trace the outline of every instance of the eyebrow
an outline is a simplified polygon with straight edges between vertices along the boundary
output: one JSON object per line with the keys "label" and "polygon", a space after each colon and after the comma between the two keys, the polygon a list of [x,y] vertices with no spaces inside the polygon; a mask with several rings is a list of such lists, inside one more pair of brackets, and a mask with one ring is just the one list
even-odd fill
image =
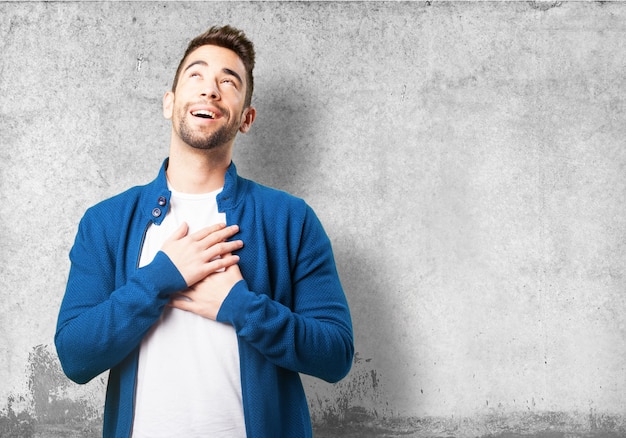
{"label": "eyebrow", "polygon": [[[222,68],[222,72],[226,73],[226,74],[234,76],[242,85],[243,81],[241,77],[238,73],[231,69],[227,68]],[[201,60],[196,60],[188,65],[184,70],[183,72],[185,72],[194,66],[199,65],[204,66],[208,66],[208,62]]]}

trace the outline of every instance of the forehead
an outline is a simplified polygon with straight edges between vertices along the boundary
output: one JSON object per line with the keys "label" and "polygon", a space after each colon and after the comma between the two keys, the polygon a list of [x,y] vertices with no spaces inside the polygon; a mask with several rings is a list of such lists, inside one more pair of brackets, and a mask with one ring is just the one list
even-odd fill
{"label": "forehead", "polygon": [[183,71],[190,65],[199,61],[203,61],[210,68],[215,68],[220,70],[226,68],[233,70],[239,73],[244,77],[246,72],[243,62],[237,54],[233,51],[223,47],[212,45],[205,45],[197,48],[188,55],[183,64]]}

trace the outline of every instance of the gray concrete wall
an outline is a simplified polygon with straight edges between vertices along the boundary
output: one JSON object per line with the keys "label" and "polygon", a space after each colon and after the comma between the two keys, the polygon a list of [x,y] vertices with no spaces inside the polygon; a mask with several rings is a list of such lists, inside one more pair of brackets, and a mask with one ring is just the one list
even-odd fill
{"label": "gray concrete wall", "polygon": [[307,377],[305,384],[318,436],[516,436],[549,433],[554,437],[625,435],[626,431],[626,282],[624,275],[626,232],[626,119],[626,4],[599,2],[432,2],[423,3],[295,3],[0,2],[0,224],[3,231],[0,255],[0,436],[98,436],[106,375],[85,386],[73,385],[61,373],[51,341],[69,267],[67,255],[81,215],[88,206],[125,188],[152,180],[168,150],[169,124],[161,117],[161,99],[188,40],[211,25],[228,23],[243,28],[255,42],[258,54],[255,103],[259,115],[252,132],[238,141],[235,159],[243,175],[304,197],[317,210],[334,244],[337,261],[353,314],[357,355],[350,375],[334,386]]}

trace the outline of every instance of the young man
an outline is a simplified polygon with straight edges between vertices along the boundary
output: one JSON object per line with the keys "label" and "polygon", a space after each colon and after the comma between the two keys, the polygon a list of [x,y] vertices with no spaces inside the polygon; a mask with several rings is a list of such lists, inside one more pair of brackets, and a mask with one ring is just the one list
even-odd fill
{"label": "young man", "polygon": [[254,47],[241,31],[227,26],[211,29],[192,40],[178,68],[172,89],[163,96],[163,115],[172,122],[170,152],[155,180],[146,186],[136,187],[88,209],[82,220],[70,255],[71,269],[58,320],[55,342],[65,374],[82,384],[110,369],[104,420],[104,437],[237,437],[292,438],[312,436],[307,403],[298,373],[306,373],[334,383],[349,372],[353,356],[353,337],[349,310],[335,267],[330,242],[312,209],[302,200],[239,177],[231,158],[236,132],[248,132],[257,115],[252,105]]}

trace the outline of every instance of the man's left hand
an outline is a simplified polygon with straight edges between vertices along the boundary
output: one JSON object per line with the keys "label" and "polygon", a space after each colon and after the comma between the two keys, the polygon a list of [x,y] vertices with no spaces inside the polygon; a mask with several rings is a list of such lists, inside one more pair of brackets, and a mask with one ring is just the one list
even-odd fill
{"label": "man's left hand", "polygon": [[217,315],[223,302],[234,285],[238,282],[243,279],[239,268],[237,264],[230,266],[221,272],[216,272],[209,275],[186,290],[173,295],[168,306],[175,308],[191,312],[212,320],[216,320]]}

